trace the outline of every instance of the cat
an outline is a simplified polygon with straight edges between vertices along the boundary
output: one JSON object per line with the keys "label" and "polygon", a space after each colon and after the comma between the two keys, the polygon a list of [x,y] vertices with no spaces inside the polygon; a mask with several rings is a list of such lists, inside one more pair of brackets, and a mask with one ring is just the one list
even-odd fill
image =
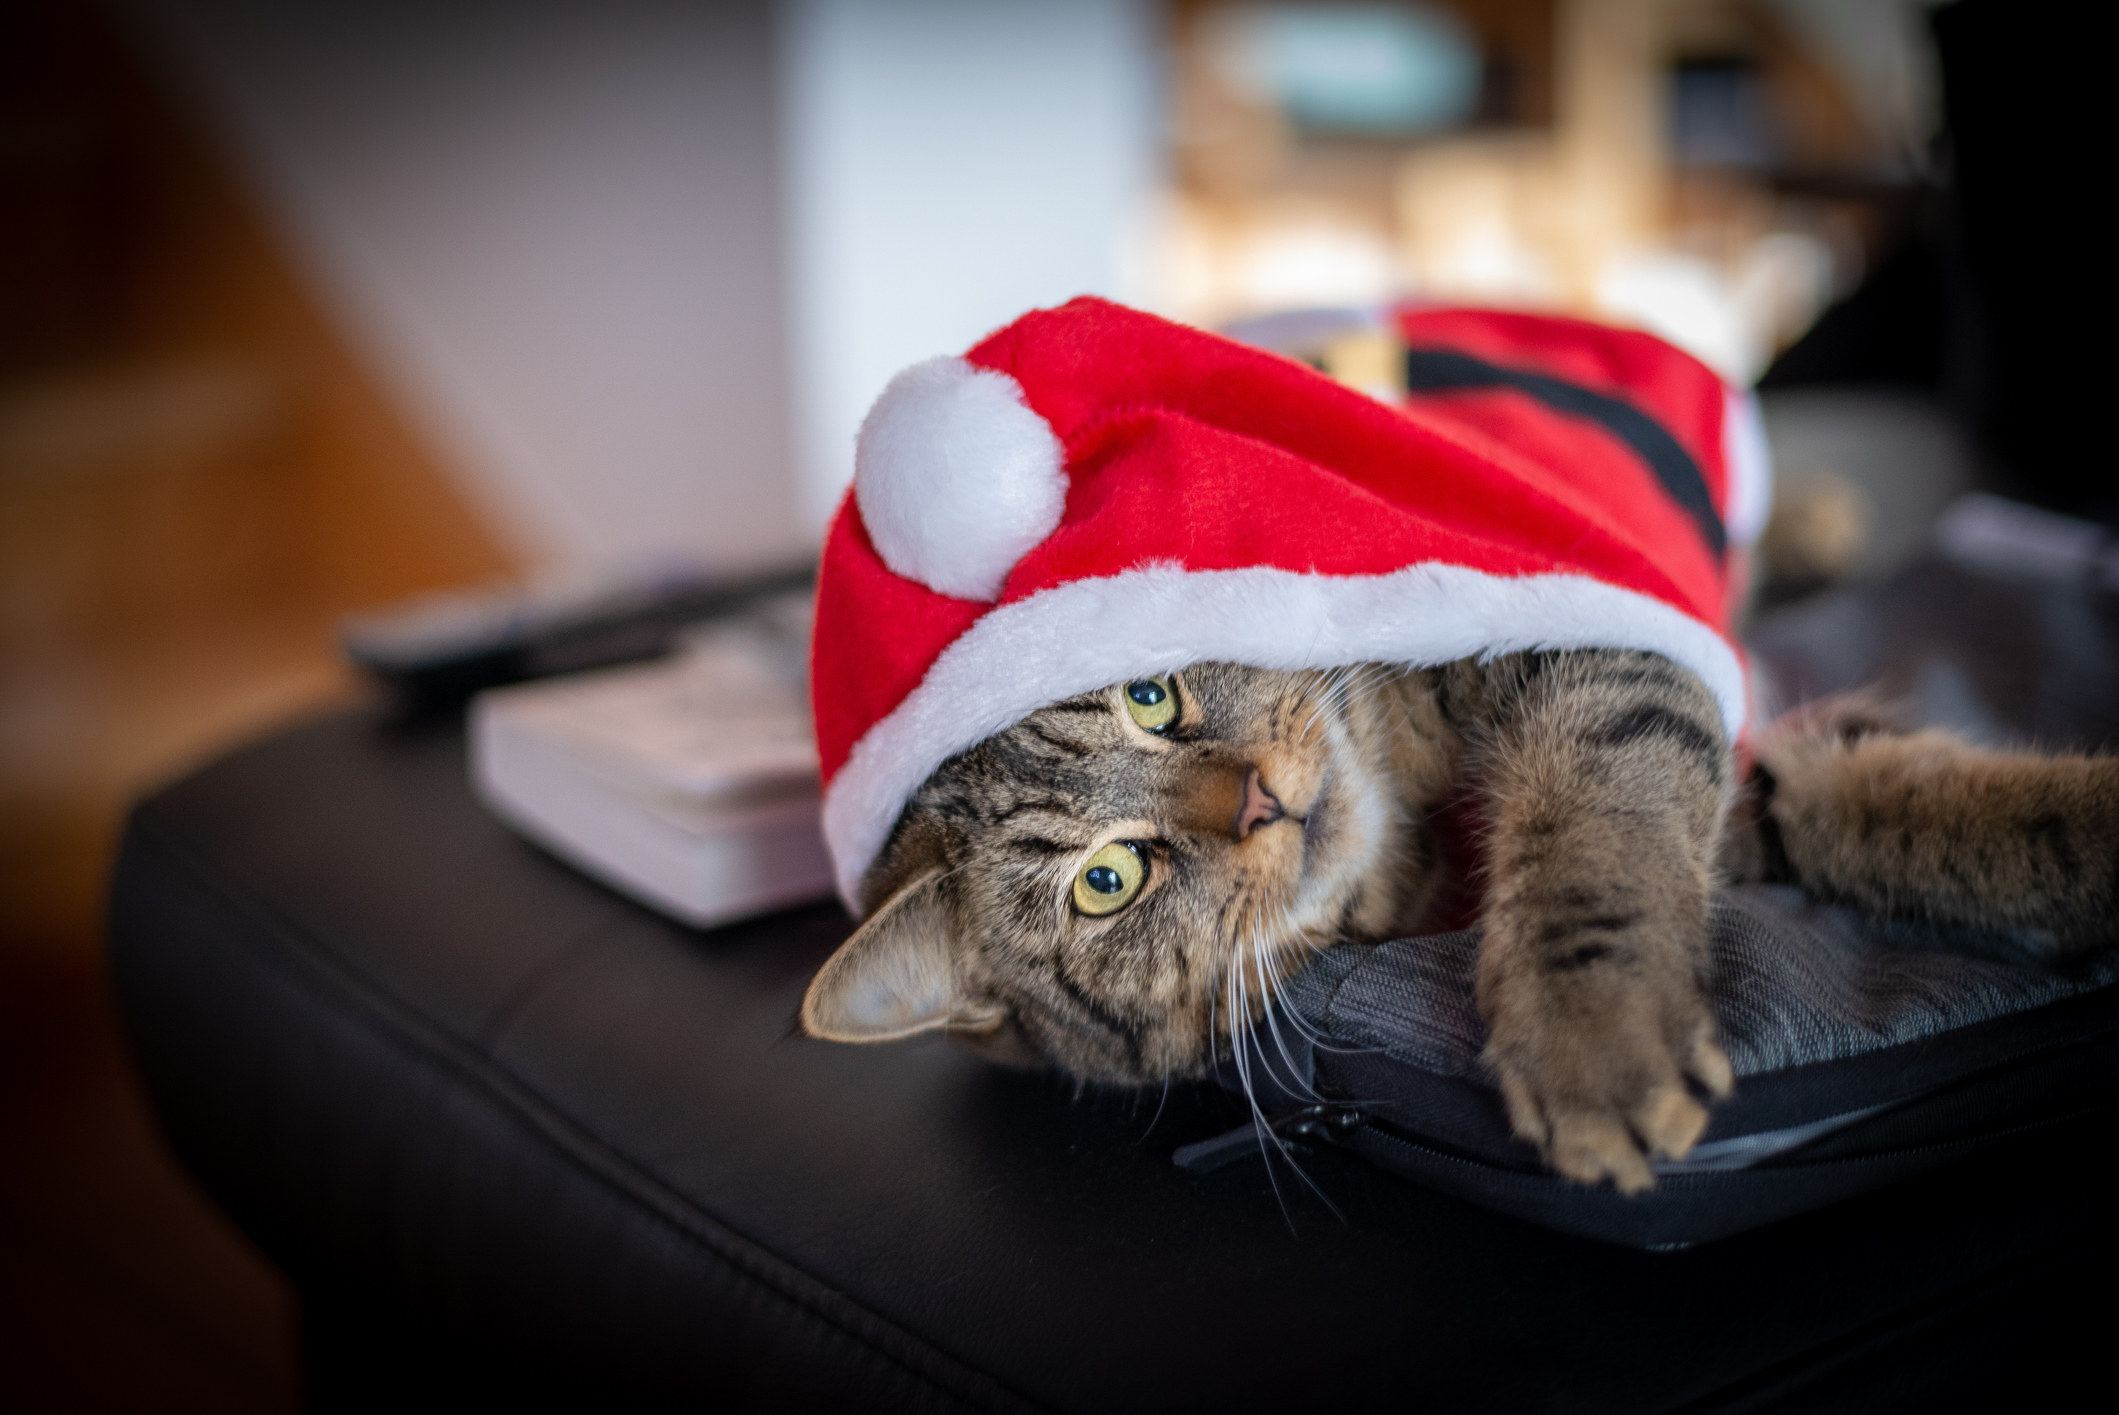
{"label": "cat", "polygon": [[[1705,928],[1710,895],[1719,882],[1782,882],[1874,914],[2037,932],[2056,954],[2088,946],[2119,907],[2119,759],[1984,751],[1940,731],[1904,729],[1859,700],[1794,713],[1758,732],[1743,772],[1712,692],[1691,672],[1651,652],[1594,649],[1519,653],[1416,669],[1374,663],[1297,673],[1210,662],[1055,702],[944,762],[913,795],[863,883],[871,914],[811,982],[799,1018],[810,1036],[868,1042],[941,1029],[1001,1059],[1049,1064],[1086,1081],[1139,1086],[1205,1074],[1314,953],[1340,941],[1418,934],[1468,894],[1483,925],[1475,992],[1490,1035],[1484,1052],[1515,1131],[1568,1178],[1635,1194],[1654,1185],[1653,1161],[1684,1157],[1733,1083],[1704,994]],[[1468,862],[1456,824],[1467,823],[1483,860]]]}

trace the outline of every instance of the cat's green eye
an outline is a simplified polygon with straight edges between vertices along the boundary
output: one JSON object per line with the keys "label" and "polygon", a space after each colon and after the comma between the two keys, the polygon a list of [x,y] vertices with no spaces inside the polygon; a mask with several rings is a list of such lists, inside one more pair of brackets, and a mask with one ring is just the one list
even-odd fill
{"label": "cat's green eye", "polygon": [[1137,847],[1127,842],[1112,842],[1099,848],[1076,875],[1072,889],[1073,902],[1079,911],[1090,916],[1109,915],[1126,906],[1137,896],[1146,878],[1146,864]]}
{"label": "cat's green eye", "polygon": [[1177,718],[1178,706],[1175,694],[1168,677],[1130,681],[1124,686],[1123,693],[1128,713],[1136,724],[1147,731],[1159,734],[1167,732]]}

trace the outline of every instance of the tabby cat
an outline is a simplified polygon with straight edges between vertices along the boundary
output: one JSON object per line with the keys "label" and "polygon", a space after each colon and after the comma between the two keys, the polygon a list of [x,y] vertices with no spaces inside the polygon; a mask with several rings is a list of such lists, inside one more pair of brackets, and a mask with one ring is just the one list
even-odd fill
{"label": "tabby cat", "polygon": [[[1285,981],[1329,944],[1421,932],[1457,889],[1474,890],[1483,924],[1476,997],[1491,1034],[1485,1052],[1516,1131],[1570,1178],[1636,1192],[1652,1185],[1651,1159],[1684,1157],[1733,1083],[1701,984],[1709,894],[1720,880],[1779,880],[1873,913],[2043,932],[2056,952],[2084,945],[2119,904],[2119,758],[2001,755],[1934,731],[1900,732],[1866,709],[1844,706],[1787,718],[1761,733],[1743,782],[1714,697],[1693,674],[1647,652],[1596,650],[1521,654],[1415,670],[1375,665],[1289,673],[1212,662],[1055,703],[948,761],[918,791],[867,878],[864,897],[882,902],[811,983],[800,1020],[815,1037],[873,1042],[941,1028],[1000,1057],[1043,1059],[1087,1080],[1135,1085],[1200,1075],[1264,1017]],[[1447,822],[1467,817],[1485,858],[1474,871],[1450,848]]]}

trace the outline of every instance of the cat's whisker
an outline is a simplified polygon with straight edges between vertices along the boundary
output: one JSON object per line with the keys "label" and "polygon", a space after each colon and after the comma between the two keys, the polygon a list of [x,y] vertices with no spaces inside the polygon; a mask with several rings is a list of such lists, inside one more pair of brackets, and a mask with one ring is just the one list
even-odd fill
{"label": "cat's whisker", "polygon": [[1218,995],[1210,989],[1207,994],[1209,1012],[1207,1026],[1207,1038],[1209,1045],[1208,1069],[1212,1070],[1219,1066],[1218,1047],[1218,1024],[1217,1009]]}
{"label": "cat's whisker", "polygon": [[[1253,939],[1260,969],[1260,983],[1266,1027],[1287,1070],[1288,1082],[1284,1088],[1313,1101],[1320,1099],[1292,1055],[1280,1029],[1276,1005],[1286,988],[1273,949],[1262,946],[1264,941]],[[1291,1027],[1301,1028],[1292,1009],[1287,1009]],[[1281,910],[1285,923],[1285,908]]]}
{"label": "cat's whisker", "polygon": [[1324,672],[1303,690],[1301,696],[1311,705],[1312,711],[1309,725],[1314,725],[1320,713],[1333,707],[1350,679],[1350,671],[1343,667]]}
{"label": "cat's whisker", "polygon": [[[1273,1171],[1273,1161],[1275,1152],[1334,1217],[1344,1221],[1344,1216],[1299,1162],[1288,1142],[1270,1124],[1258,1100],[1249,1065],[1248,1050],[1240,1045],[1237,1049],[1239,1079],[1253,1119],[1269,1181],[1285,1220],[1293,1230],[1293,1219]],[[1246,971],[1242,959],[1242,939],[1239,933],[1229,957],[1233,966],[1233,984],[1242,1000],[1241,1008],[1232,1008],[1232,1016],[1249,1017]],[[1256,948],[1256,914],[1251,914],[1255,961],[1262,964],[1266,953]],[[1267,1019],[1271,1022],[1271,1000],[1269,992],[1265,999]],[[1266,986],[1261,972],[1261,989]]]}
{"label": "cat's whisker", "polygon": [[1245,938],[1248,922],[1255,917],[1257,900],[1246,891],[1237,900],[1233,910],[1227,976],[1230,994],[1231,1040],[1241,1074],[1248,1067],[1249,1055],[1243,1044],[1247,1034],[1256,1036],[1257,1019],[1253,1014],[1252,975],[1257,967],[1257,951],[1254,937],[1250,957],[1246,957]]}
{"label": "cat's whisker", "polygon": [[[1295,925],[1286,905],[1282,903],[1277,906],[1283,938],[1310,954],[1323,952],[1335,939],[1313,937]],[[1284,1009],[1289,1026],[1315,1049],[1343,1051],[1348,1049],[1333,1044],[1311,1027],[1298,1010],[1290,1007]],[[1268,960],[1274,972],[1275,988],[1285,1001],[1286,980],[1279,970],[1281,965],[1276,957]],[[1301,965],[1306,967],[1309,960],[1305,956]]]}
{"label": "cat's whisker", "polygon": [[1320,673],[1304,692],[1310,711],[1298,740],[1306,746],[1317,729],[1336,719],[1345,719],[1354,696],[1367,692],[1389,672],[1385,666],[1376,662],[1342,666]]}
{"label": "cat's whisker", "polygon": [[1284,1218],[1292,1222],[1272,1168],[1272,1150],[1279,1147],[1285,1158],[1286,1142],[1274,1132],[1257,1099],[1248,1064],[1248,1051],[1242,1039],[1242,1026],[1248,1010],[1242,975],[1241,942],[1239,937],[1230,950],[1225,978],[1230,1005],[1232,1057],[1242,1092],[1251,1114],[1271,1185]]}
{"label": "cat's whisker", "polygon": [[1359,677],[1353,667],[1333,671],[1325,676],[1310,695],[1312,702],[1318,707],[1330,713],[1337,713],[1343,708]]}
{"label": "cat's whisker", "polygon": [[[1307,1041],[1313,1049],[1340,1052],[1347,1052],[1356,1049],[1334,1044],[1314,1029],[1297,1009],[1286,1007],[1284,1013],[1287,1023],[1292,1030]],[[1278,973],[1279,964],[1275,962],[1272,966],[1275,970],[1275,986],[1283,996],[1280,1000],[1285,1001],[1286,982]],[[1330,945],[1312,939],[1304,940],[1306,946],[1313,952],[1321,952]]]}
{"label": "cat's whisker", "polygon": [[1161,1091],[1157,1106],[1148,1126],[1141,1136],[1143,1142],[1152,1134],[1167,1104],[1172,1078],[1170,1070],[1166,1063]]}

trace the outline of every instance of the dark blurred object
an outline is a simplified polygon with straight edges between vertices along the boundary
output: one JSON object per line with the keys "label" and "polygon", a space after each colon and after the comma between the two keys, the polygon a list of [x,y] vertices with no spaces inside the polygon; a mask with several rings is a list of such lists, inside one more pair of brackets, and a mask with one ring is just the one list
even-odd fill
{"label": "dark blurred object", "polygon": [[2090,69],[2104,49],[2086,33],[2086,12],[1982,0],[1958,0],[1932,16],[1942,69],[1945,126],[1937,145],[1940,190],[1907,189],[1886,253],[1860,287],[1830,308],[1761,378],[1762,388],[1869,381],[1904,382],[1938,389],[1979,436],[1990,482],[2015,497],[2108,522],[2119,520],[2119,490],[2110,473],[2102,416],[2111,299],[2104,219],[2095,213],[2110,121],[2089,109],[2106,78]]}
{"label": "dark blurred object", "polygon": [[207,1410],[242,1415],[300,1408],[294,1291],[184,1175],[149,1117],[112,1011],[104,960],[103,898],[123,812],[141,791],[274,721],[348,696],[350,678],[331,640],[338,615],[442,586],[520,572],[324,315],[195,113],[162,90],[152,58],[134,53],[116,7],[76,0],[0,0],[0,1014],[0,1410]]}
{"label": "dark blurred object", "polygon": [[110,341],[129,301],[129,281],[113,273],[128,272],[139,214],[122,130],[125,100],[92,53],[93,41],[82,25],[50,5],[0,2],[0,379],[95,351]]}
{"label": "dark blurred object", "polygon": [[1759,65],[1747,56],[1680,58],[1670,75],[1669,122],[1672,157],[1677,163],[1732,167],[1766,168],[1779,156],[1772,131],[1764,79]]}
{"label": "dark blurred object", "polygon": [[1946,557],[1965,567],[2021,579],[2052,581],[2088,586],[2108,593],[2119,590],[2119,540],[2110,527],[1983,493],[1959,497],[1935,526],[1935,542]]}
{"label": "dark blurred object", "polygon": [[350,660],[388,687],[403,709],[414,712],[448,711],[461,706],[475,692],[505,684],[654,657],[668,651],[681,631],[774,594],[805,587],[814,581],[815,567],[807,564],[737,580],[689,570],[594,586],[549,590],[460,591],[424,597],[407,604],[349,618],[342,627],[342,645]]}
{"label": "dark blurred object", "polygon": [[1775,359],[1758,384],[1763,389],[1839,383],[1894,382],[1935,389],[1943,380],[1950,310],[1939,216],[1903,236],[1855,290],[1830,306],[1808,331]]}
{"label": "dark blurred object", "polygon": [[2118,514],[2106,420],[2112,323],[2109,217],[2097,215],[2110,165],[2110,47],[2091,7],[2028,5],[2002,0],[1958,0],[1932,16],[1942,69],[1947,151],[1963,277],[1955,317],[1964,323],[1966,364],[1951,380],[1995,459],[2007,490],[2025,498],[2109,521]]}
{"label": "dark blurred object", "polygon": [[2119,596],[2095,585],[2088,573],[2062,578],[2032,573],[2000,573],[1968,564],[1962,552],[1918,562],[1881,583],[1835,590],[1762,618],[1744,634],[1769,712],[1855,690],[1874,690],[1922,723],[1943,726],[1987,744],[2029,746],[2048,751],[2106,751],[2119,743]]}

